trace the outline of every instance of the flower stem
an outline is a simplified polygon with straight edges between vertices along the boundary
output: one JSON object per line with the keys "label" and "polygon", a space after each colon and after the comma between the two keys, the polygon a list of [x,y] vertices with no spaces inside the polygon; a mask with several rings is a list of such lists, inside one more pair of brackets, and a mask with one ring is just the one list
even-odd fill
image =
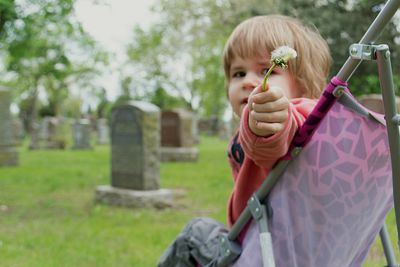
{"label": "flower stem", "polygon": [[272,62],[272,64],[268,71],[264,77],[262,84],[262,91],[266,91],[267,78],[271,75],[272,72],[276,65],[275,62]]}

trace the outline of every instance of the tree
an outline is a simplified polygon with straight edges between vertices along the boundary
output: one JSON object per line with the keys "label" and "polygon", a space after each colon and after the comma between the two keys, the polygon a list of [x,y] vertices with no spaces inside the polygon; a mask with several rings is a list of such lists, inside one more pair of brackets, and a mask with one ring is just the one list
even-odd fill
{"label": "tree", "polygon": [[[348,50],[350,45],[359,41],[382,8],[385,1],[380,2],[363,0],[343,0],[335,1],[331,0],[323,1],[299,0],[280,1],[279,6],[282,13],[297,17],[307,24],[314,25],[329,44],[332,56],[334,60],[331,74],[333,75],[337,73],[349,55]],[[377,78],[377,65],[370,62],[363,62],[350,80],[350,87],[355,95],[379,92],[379,84]],[[400,57],[399,59],[400,48],[397,44],[396,39],[398,40],[400,36],[398,29],[397,30],[398,19],[393,19],[382,32],[376,43],[386,43],[391,47],[391,52],[393,69],[398,69],[400,66]],[[395,78],[396,82],[399,79]]]}
{"label": "tree", "polygon": [[154,92],[150,99],[150,102],[158,106],[160,109],[165,110],[177,107],[181,107],[182,106],[182,102],[177,98],[170,95],[166,92],[166,90],[161,87],[158,87]]}
{"label": "tree", "polygon": [[224,77],[222,65],[222,53],[225,41],[233,28],[243,19],[250,16],[269,11],[276,11],[273,5],[275,1],[245,0],[230,1],[192,0],[175,0],[169,1],[161,0],[155,5],[154,9],[161,17],[160,21],[154,24],[147,30],[140,28],[134,29],[134,38],[128,49],[129,65],[134,66],[136,70],[141,70],[132,75],[133,82],[146,84],[150,94],[159,88],[164,88],[168,94],[180,97],[191,110],[199,111],[203,116],[221,116],[226,108],[226,93],[224,87]]}
{"label": "tree", "polygon": [[44,0],[40,1],[29,0],[14,5],[16,19],[4,23],[3,47],[6,52],[3,58],[8,74],[13,76],[9,81],[16,89],[15,93],[16,101],[25,104],[21,106],[21,113],[28,131],[32,122],[36,118],[38,109],[37,104],[38,95],[40,91],[46,96],[46,101],[51,113],[58,115],[62,109],[62,104],[67,97],[71,86],[89,87],[89,82],[97,73],[95,66],[99,63],[106,62],[106,54],[97,48],[96,44],[83,30],[80,24],[74,16],[74,0]]}
{"label": "tree", "polygon": [[[13,0],[0,0],[0,37],[3,36],[4,32],[4,27],[6,23],[10,23],[14,20],[16,19],[15,5],[15,1]],[[1,44],[0,46],[1,48]]]}

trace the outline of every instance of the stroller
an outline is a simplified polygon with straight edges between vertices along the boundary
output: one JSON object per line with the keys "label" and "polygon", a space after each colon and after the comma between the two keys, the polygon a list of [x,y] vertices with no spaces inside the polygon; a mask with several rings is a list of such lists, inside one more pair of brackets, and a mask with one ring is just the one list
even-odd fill
{"label": "stroller", "polygon": [[[385,224],[386,214],[394,207],[399,234],[400,214],[400,137],[399,133],[400,117],[396,112],[395,99],[389,47],[385,45],[373,45],[380,32],[393,16],[400,6],[400,0],[389,0],[369,28],[358,44],[351,45],[349,49],[350,56],[336,76],[331,79],[317,105],[296,134],[288,153],[279,161],[260,187],[249,200],[247,206],[231,229],[226,229],[223,225],[208,218],[197,218],[187,225],[178,237],[161,257],[158,267],[185,267],[196,266],[219,267],[229,266],[238,267],[276,267],[336,267],[361,266],[376,236],[380,234],[388,267],[398,267]],[[365,60],[375,60],[377,64],[385,112],[385,116],[373,112],[360,105],[352,96],[347,86],[347,82],[360,63]]]}

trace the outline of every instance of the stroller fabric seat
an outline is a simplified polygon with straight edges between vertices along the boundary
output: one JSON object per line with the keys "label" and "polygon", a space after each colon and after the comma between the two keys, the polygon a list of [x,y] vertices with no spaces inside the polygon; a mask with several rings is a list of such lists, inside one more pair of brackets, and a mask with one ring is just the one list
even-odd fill
{"label": "stroller fabric seat", "polygon": [[[392,173],[388,140],[385,125],[369,117],[361,115],[337,101],[324,118],[308,144],[303,149],[299,156],[292,160],[285,172],[269,194],[268,200],[272,210],[272,215],[269,219],[269,229],[271,233],[276,266],[305,267],[328,267],[361,266],[374,240],[384,223],[386,215],[393,206]],[[232,266],[237,267],[248,266],[263,267],[257,223],[252,222],[242,243],[242,254]],[[382,119],[382,115],[374,114]]]}

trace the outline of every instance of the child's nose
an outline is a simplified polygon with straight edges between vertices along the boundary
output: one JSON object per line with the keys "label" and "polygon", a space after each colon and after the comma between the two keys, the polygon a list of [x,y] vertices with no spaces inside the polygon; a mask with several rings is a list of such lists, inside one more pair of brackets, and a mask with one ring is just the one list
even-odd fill
{"label": "child's nose", "polygon": [[252,90],[261,82],[259,76],[255,74],[256,73],[248,72],[245,77],[243,81],[243,89]]}

